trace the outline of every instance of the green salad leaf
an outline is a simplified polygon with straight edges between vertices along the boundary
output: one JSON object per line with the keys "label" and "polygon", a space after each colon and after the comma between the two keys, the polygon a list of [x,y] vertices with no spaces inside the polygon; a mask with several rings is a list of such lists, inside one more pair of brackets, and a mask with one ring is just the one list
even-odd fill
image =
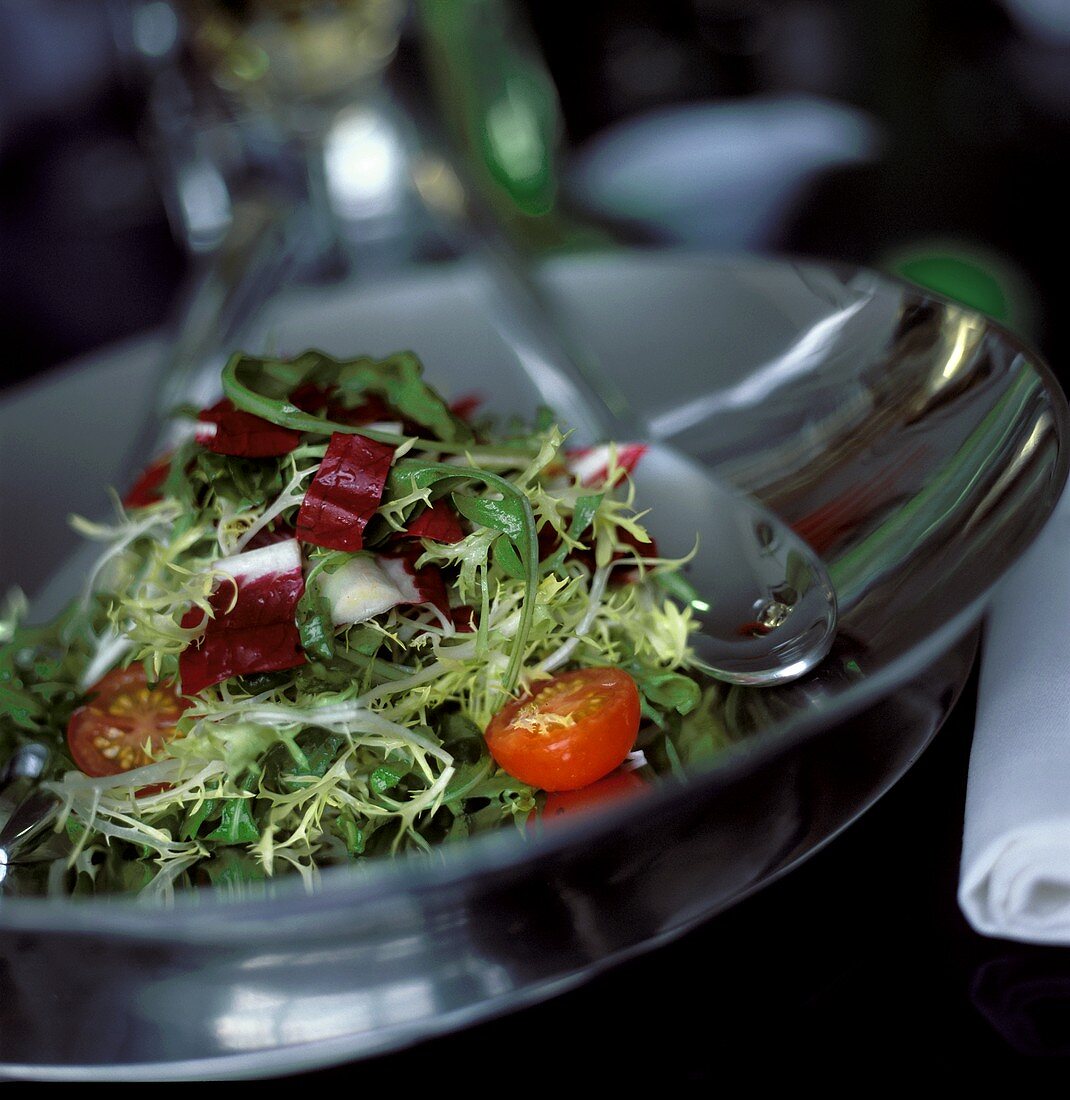
{"label": "green salad leaf", "polygon": [[[532,426],[472,428],[426,381],[412,354],[342,360],[311,350],[290,360],[235,354],[223,372],[223,390],[238,409],[298,433],[289,453],[262,458],[222,455],[188,438],[171,453],[158,500],[122,508],[107,522],[76,521],[77,530],[101,548],[78,599],[53,624],[27,627],[24,601],[14,600],[0,616],[0,759],[30,740],[54,749],[47,784],[62,803],[57,831],[25,882],[44,892],[83,894],[131,890],[163,901],[182,888],[206,884],[242,894],[277,875],[300,875],[311,888],[324,868],[431,849],[511,824],[522,831],[543,795],[494,763],[482,731],[504,705],[562,670],[598,666],[624,668],[638,685],[644,720],[637,745],[654,771],[672,774],[721,751],[727,738],[710,737],[712,710],[732,697],[708,693],[691,672],[693,621],[683,563],[641,555],[635,548],[651,542],[627,480],[616,488],[584,486],[570,471],[565,435],[545,410]],[[218,599],[223,573],[236,601],[241,585],[217,563],[281,540],[302,560],[304,587],[291,613],[298,640],[291,667],[256,663],[195,693],[146,766],[112,775],[87,776],[74,767],[65,742],[68,720],[107,672],[140,661],[149,688],[177,692],[185,653],[204,642],[208,624],[231,613]],[[335,432],[360,432],[397,448],[378,508],[366,525],[360,555],[295,542],[296,517]],[[415,537],[407,528],[436,500],[454,512],[462,535],[451,542]],[[348,424],[344,414],[373,398],[402,429],[395,432]],[[257,651],[255,614],[225,641],[236,652]],[[337,584],[370,586],[346,603],[375,610],[339,613]]]}

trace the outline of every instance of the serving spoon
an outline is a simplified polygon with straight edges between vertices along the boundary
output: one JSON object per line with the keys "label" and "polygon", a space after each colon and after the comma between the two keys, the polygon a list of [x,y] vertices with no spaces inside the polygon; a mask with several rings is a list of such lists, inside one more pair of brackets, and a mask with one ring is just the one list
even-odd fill
{"label": "serving spoon", "polygon": [[486,268],[490,320],[522,361],[548,405],[579,415],[600,439],[643,443],[647,449],[631,475],[638,499],[650,508],[645,520],[662,556],[683,557],[695,551],[686,569],[692,590],[684,594],[700,628],[691,641],[699,668],[714,678],[736,684],[771,686],[794,681],[818,665],[830,651],[836,634],[837,601],[834,587],[819,555],[778,516],[675,448],[648,439],[650,431],[591,351],[535,280],[529,264],[497,228],[468,213],[451,224],[466,236],[469,249]]}
{"label": "serving spoon", "polygon": [[9,867],[37,841],[54,819],[59,808],[59,801],[53,793],[36,788],[37,782],[47,769],[50,754],[48,748],[36,741],[19,747],[0,770],[0,794],[11,800],[13,808],[0,830],[0,887],[4,883]]}

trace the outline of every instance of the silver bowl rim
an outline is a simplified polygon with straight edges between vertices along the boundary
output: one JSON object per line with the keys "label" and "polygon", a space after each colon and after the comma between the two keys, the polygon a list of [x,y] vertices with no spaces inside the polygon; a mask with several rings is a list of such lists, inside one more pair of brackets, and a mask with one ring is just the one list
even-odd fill
{"label": "silver bowl rim", "polygon": [[[582,847],[612,833],[634,813],[635,800],[569,822],[567,826],[522,837],[508,827],[419,854],[322,869],[313,892],[295,874],[269,882],[269,891],[238,899],[217,886],[177,892],[168,904],[148,903],[132,894],[81,898],[13,898],[0,900],[0,931],[115,934],[131,940],[193,942],[247,938],[252,930],[247,922],[268,919],[268,926],[333,906],[371,903],[401,890],[416,897],[448,887],[476,875],[506,872],[524,863],[550,859],[567,848]],[[932,302],[970,312],[1036,372],[1050,398],[1057,449],[1048,488],[1050,506],[1041,518],[1035,519],[1018,555],[993,574],[984,588],[949,620],[919,638],[873,675],[832,698],[828,706],[798,714],[727,750],[715,763],[691,776],[684,787],[668,782],[641,797],[646,814],[657,815],[681,797],[706,798],[874,704],[915,677],[935,655],[948,649],[980,619],[996,586],[1047,523],[1070,474],[1070,410],[1058,378],[1042,356],[1002,324],[977,310],[902,278],[856,265],[804,257],[746,257],[776,266],[817,265],[842,275],[864,273]]]}

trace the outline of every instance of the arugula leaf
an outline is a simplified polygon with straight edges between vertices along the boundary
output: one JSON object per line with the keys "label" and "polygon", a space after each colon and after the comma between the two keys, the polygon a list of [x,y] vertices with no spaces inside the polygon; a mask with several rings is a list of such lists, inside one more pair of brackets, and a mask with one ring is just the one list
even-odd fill
{"label": "arugula leaf", "polygon": [[339,822],[348,851],[354,856],[363,855],[366,845],[366,839],[364,831],[356,823],[351,816],[346,815],[341,817]]}
{"label": "arugula leaf", "polygon": [[253,855],[229,847],[216,852],[210,860],[206,860],[197,865],[197,870],[206,877],[212,885],[225,887],[242,894],[245,888],[252,884],[264,882],[267,873]]}
{"label": "arugula leaf", "polygon": [[224,801],[220,825],[204,839],[217,841],[225,845],[234,845],[256,842],[260,837],[260,831],[252,816],[249,799],[229,799]]}
{"label": "arugula leaf", "polygon": [[342,749],[348,745],[350,739],[343,733],[326,730],[314,730],[300,736],[297,741],[305,755],[307,763],[300,773],[308,776],[323,777],[333,764]]}
{"label": "arugula leaf", "polygon": [[701,697],[701,687],[692,677],[670,671],[652,670],[643,666],[637,662],[632,662],[627,667],[629,672],[635,680],[641,692],[649,702],[662,709],[671,709],[682,715],[690,714],[699,704]]}
{"label": "arugula leaf", "polygon": [[662,730],[646,730],[646,736],[641,738],[638,747],[642,748],[649,762],[657,771],[674,773],[681,778],[686,778],[687,774],[708,764],[722,754],[739,737],[731,732],[725,718],[725,693],[720,685],[712,684],[701,691],[697,706],[686,715],[670,714]]}
{"label": "arugula leaf", "polygon": [[317,586],[306,583],[303,593],[297,602],[295,610],[296,622],[302,647],[312,657],[326,661],[334,657],[334,629],[329,601],[322,594]]}
{"label": "arugula leaf", "polygon": [[19,623],[22,607],[14,607],[0,618],[0,636],[9,639],[0,648],[0,749],[5,755],[29,740],[42,740],[56,749],[50,776],[64,770],[67,761],[65,732],[71,713],[85,698],[78,682],[92,655],[98,626],[103,626],[94,605],[89,611],[76,600],[51,623],[30,628]]}
{"label": "arugula leaf", "polygon": [[[580,497],[577,499],[567,532],[568,538],[577,542],[594,520],[604,497],[604,492]],[[571,549],[566,539],[557,549],[540,564],[540,572],[544,574],[560,571]]]}
{"label": "arugula leaf", "polygon": [[455,493],[452,498],[458,511],[471,521],[482,526],[501,531],[516,543],[522,535],[524,526],[524,514],[516,499],[508,499],[498,500],[476,497]]}
{"label": "arugula leaf", "polygon": [[485,739],[479,726],[458,711],[451,711],[432,716],[432,724],[436,734],[458,764],[472,764],[477,763],[488,755]]}
{"label": "arugula leaf", "polygon": [[369,778],[369,785],[376,794],[382,795],[397,785],[402,780],[402,775],[387,766],[380,766],[373,771]]}
{"label": "arugula leaf", "polygon": [[412,353],[404,352],[379,361],[365,357],[343,362],[315,349],[289,361],[264,359],[237,352],[223,370],[223,390],[236,407],[293,430],[326,435],[336,432],[360,435],[397,446],[407,441],[407,436],[334,421],[305,412],[292,403],[289,396],[306,383],[337,388],[351,403],[362,394],[374,393],[384,397],[404,418],[435,433],[437,440],[416,440],[416,445],[428,449],[464,453],[474,440],[470,425],[452,413],[437,392],[422,380],[422,366]]}
{"label": "arugula leaf", "polygon": [[453,414],[439,394],[422,379],[422,364],[412,352],[400,352],[380,361],[363,358],[339,364],[336,383],[343,396],[351,399],[367,393],[377,393],[407,419],[431,430],[439,439],[449,441],[469,441],[473,439],[471,428],[465,421]]}

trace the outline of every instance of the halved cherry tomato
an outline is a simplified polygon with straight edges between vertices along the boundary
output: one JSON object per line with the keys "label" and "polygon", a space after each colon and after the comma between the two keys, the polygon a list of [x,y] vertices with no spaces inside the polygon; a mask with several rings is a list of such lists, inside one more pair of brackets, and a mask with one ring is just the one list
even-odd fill
{"label": "halved cherry tomato", "polygon": [[640,722],[640,700],[636,684],[628,674],[616,668],[592,668],[563,673],[538,686],[530,696],[509,703],[492,718],[485,735],[489,751],[498,765],[521,781],[547,791],[575,790],[595,782],[619,766],[634,744]]}
{"label": "halved cherry tomato", "polygon": [[552,792],[548,794],[542,812],[537,819],[529,818],[529,823],[539,819],[545,825],[560,818],[572,818],[605,808],[614,803],[631,798],[650,789],[650,784],[635,771],[617,770],[590,785],[574,790]]}
{"label": "halved cherry tomato", "polygon": [[134,665],[126,669],[118,669],[109,673],[90,689],[88,702],[73,712],[68,725],[67,740],[73,762],[87,775],[97,777],[119,774],[153,762],[143,747],[148,741],[155,750],[175,736],[176,723],[189,703],[178,695],[173,685],[160,683],[150,688],[142,665]]}

